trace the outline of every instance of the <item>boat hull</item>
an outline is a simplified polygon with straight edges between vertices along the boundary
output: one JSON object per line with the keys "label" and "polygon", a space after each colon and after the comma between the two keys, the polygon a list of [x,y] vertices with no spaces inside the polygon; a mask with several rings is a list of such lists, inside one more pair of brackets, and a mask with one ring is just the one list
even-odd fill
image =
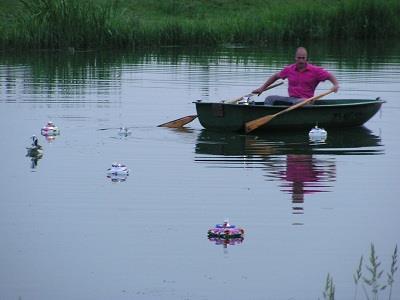
{"label": "boat hull", "polygon": [[[372,100],[358,99],[337,99],[335,100],[319,100],[313,105],[309,105],[301,107],[275,117],[271,121],[260,127],[256,130],[288,130],[309,128],[313,128],[317,123],[319,127],[328,128],[354,127],[363,125],[378,112],[384,102],[379,99]],[[203,102],[198,100],[195,104],[200,124],[207,129],[223,131],[244,131],[245,123],[268,115],[272,115],[282,110],[287,108],[287,106],[266,106],[262,102],[258,102],[248,105]]]}

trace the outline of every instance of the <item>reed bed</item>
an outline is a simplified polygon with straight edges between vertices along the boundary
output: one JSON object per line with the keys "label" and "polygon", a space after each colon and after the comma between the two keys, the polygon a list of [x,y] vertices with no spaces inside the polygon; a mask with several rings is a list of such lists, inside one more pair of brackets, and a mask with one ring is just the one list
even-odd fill
{"label": "reed bed", "polygon": [[[195,0],[118,0],[109,1],[97,0],[19,0],[17,4],[9,5],[9,11],[0,16],[0,48],[72,48],[76,49],[101,48],[127,48],[145,46],[178,45],[191,45],[214,46],[227,43],[262,45],[285,41],[300,42],[315,40],[361,40],[393,38],[400,38],[400,2],[396,0],[354,0],[318,1],[304,0],[300,1],[290,0],[283,1],[271,0],[244,0],[240,1],[216,0],[205,1]],[[13,17],[7,17],[11,11]]]}

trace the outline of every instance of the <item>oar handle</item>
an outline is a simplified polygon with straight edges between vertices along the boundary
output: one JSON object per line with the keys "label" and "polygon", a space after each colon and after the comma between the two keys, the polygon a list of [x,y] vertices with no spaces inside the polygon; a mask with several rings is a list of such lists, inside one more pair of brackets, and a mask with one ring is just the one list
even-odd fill
{"label": "oar handle", "polygon": [[271,85],[266,88],[265,90],[258,94],[258,96],[262,94],[263,92],[276,87],[281,85],[285,82],[282,81],[281,82],[274,84]]}
{"label": "oar handle", "polygon": [[274,115],[277,116],[283,113],[285,113],[289,111],[293,110],[297,108],[305,105],[311,102],[319,99],[335,91],[332,90],[330,90],[326,92],[312,97],[302,101],[296,104],[291,106],[286,109],[279,112]]}
{"label": "oar handle", "polygon": [[[258,94],[251,93],[249,94],[247,94],[236,99],[225,101],[222,102],[228,104],[233,104],[237,102],[246,97],[251,97]],[[283,84],[284,83],[283,81],[272,85],[271,85],[264,90],[265,91],[274,88]],[[257,95],[259,96],[261,93]]]}

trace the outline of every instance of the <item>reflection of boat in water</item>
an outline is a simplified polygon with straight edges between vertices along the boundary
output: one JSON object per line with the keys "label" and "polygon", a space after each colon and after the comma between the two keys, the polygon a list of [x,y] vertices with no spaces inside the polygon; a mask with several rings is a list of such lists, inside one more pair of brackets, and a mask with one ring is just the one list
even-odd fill
{"label": "reflection of boat in water", "polygon": [[196,147],[196,154],[231,156],[249,156],[258,155],[262,156],[271,155],[292,154],[296,153],[301,154],[322,154],[345,155],[367,155],[382,154],[384,150],[381,143],[381,138],[365,127],[357,127],[344,130],[329,130],[327,140],[323,143],[313,143],[309,141],[308,130],[293,132],[272,132],[253,135],[247,135],[228,132],[221,132],[206,130],[202,130],[197,138]]}
{"label": "reflection of boat in water", "polygon": [[309,141],[308,131],[291,133],[287,132],[275,132],[253,135],[247,135],[225,132],[216,132],[203,129],[198,136],[195,150],[196,154],[195,161],[210,166],[231,167],[244,168],[242,167],[261,168],[267,181],[278,181],[281,191],[291,194],[293,206],[293,214],[303,214],[304,195],[322,192],[329,192],[332,187],[332,182],[336,181],[336,155],[373,155],[382,154],[384,150],[380,138],[365,127],[347,128],[345,132],[341,131],[329,130],[327,140],[322,143],[314,143]]}

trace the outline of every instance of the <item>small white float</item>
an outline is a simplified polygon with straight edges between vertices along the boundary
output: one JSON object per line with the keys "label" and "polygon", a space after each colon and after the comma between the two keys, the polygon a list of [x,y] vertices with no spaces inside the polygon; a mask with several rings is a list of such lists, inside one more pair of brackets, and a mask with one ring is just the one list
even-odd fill
{"label": "small white float", "polygon": [[130,128],[124,127],[120,127],[119,130],[118,134],[121,136],[127,137],[128,136],[132,133],[129,129]]}
{"label": "small white float", "polygon": [[113,163],[111,167],[112,168],[107,169],[107,175],[129,175],[129,170],[126,165],[118,163]]}
{"label": "small white float", "polygon": [[326,140],[327,136],[327,131],[324,129],[317,126],[315,126],[315,127],[311,129],[309,133],[309,137],[310,141],[315,142],[323,142]]}
{"label": "small white float", "polygon": [[60,134],[60,130],[59,129],[52,121],[48,121],[46,125],[45,126],[41,128],[41,133],[43,136],[47,136],[58,135]]}

